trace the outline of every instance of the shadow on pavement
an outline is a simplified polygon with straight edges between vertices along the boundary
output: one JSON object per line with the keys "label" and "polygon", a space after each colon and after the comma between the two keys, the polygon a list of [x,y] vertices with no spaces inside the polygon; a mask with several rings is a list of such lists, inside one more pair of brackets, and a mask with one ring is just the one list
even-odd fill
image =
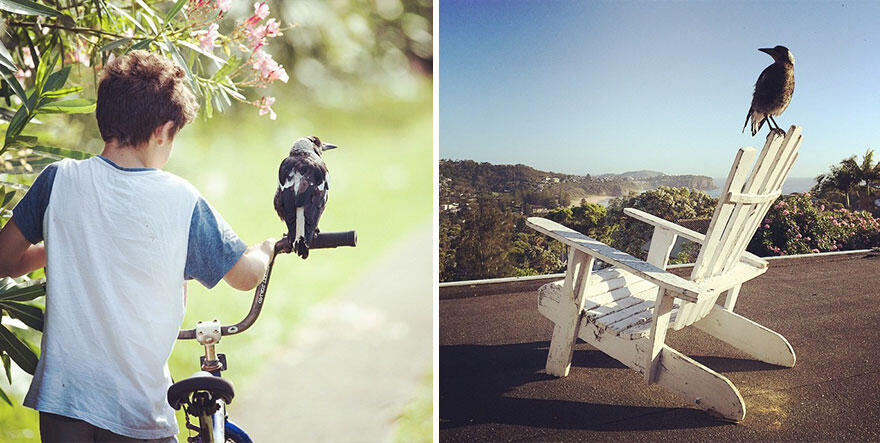
{"label": "shadow on pavement", "polygon": [[[493,423],[553,429],[576,429],[613,431],[683,429],[729,425],[697,409],[668,407],[649,407],[557,399],[525,398],[521,395],[540,395],[550,389],[549,384],[579,383],[575,380],[560,379],[543,373],[549,341],[498,345],[453,345],[440,347],[440,429],[450,429],[484,423]],[[612,370],[631,371],[627,367],[597,350],[575,350],[572,367],[581,368],[603,368]],[[746,359],[703,356],[694,359],[723,371],[747,371],[777,368],[771,365]],[[644,390],[644,385],[630,383],[625,379],[622,389]],[[566,387],[555,385],[556,390]]]}

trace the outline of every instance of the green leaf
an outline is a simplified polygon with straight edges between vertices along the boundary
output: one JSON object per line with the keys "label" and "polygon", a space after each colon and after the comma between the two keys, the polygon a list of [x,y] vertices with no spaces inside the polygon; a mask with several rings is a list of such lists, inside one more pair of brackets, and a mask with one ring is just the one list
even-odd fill
{"label": "green leaf", "polygon": [[0,74],[6,82],[10,85],[17,96],[21,99],[23,103],[27,103],[27,95],[17,78],[15,78],[12,71],[8,70],[4,67],[0,67]]}
{"label": "green leaf", "polygon": [[234,56],[226,60],[225,64],[212,75],[211,79],[215,81],[221,81],[230,73],[235,69],[242,63],[243,59],[237,56]]}
{"label": "green leaf", "polygon": [[219,57],[208,51],[203,50],[200,46],[194,44],[180,39],[177,43],[193,50],[213,60],[219,66],[223,66],[227,61]]}
{"label": "green leaf", "polygon": [[0,289],[0,301],[29,301],[46,294],[45,293],[45,283],[42,279],[22,285],[16,285],[13,280],[13,287],[8,289]]}
{"label": "green leaf", "polygon": [[0,349],[3,349],[19,367],[30,374],[34,374],[38,360],[36,354],[20,339],[10,331],[7,327],[0,325]]}
{"label": "green leaf", "polygon": [[[11,406],[13,405],[11,401],[7,395],[1,388],[0,391],[0,399],[4,400],[5,402]],[[11,379],[10,382],[11,384]]]}
{"label": "green leaf", "polygon": [[164,23],[167,24],[175,17],[187,2],[189,0],[178,0],[169,11],[164,19]]}
{"label": "green leaf", "polygon": [[[59,60],[59,56],[57,55],[53,57],[49,55],[43,57],[36,69],[35,78],[35,91],[39,97],[53,72],[54,68]],[[31,53],[35,53],[33,49]],[[35,59],[34,58],[36,64],[36,57]]]}
{"label": "green leaf", "polygon": [[0,42],[0,64],[11,71],[18,70],[14,62],[12,55],[8,51],[4,45]]}
{"label": "green leaf", "polygon": [[20,320],[29,327],[38,331],[43,331],[44,319],[42,310],[38,307],[16,302],[0,302],[0,307],[6,310],[11,317],[16,318]]}
{"label": "green leaf", "polygon": [[123,38],[116,40],[101,47],[99,50],[103,52],[110,51],[130,42],[132,39],[128,37],[123,37]]}
{"label": "green leaf", "polygon": [[53,155],[67,158],[78,159],[86,159],[92,157],[93,155],[89,153],[65,148],[54,147],[50,146],[37,145],[30,147],[34,151]]}
{"label": "green leaf", "polygon": [[58,89],[52,91],[44,91],[43,96],[45,98],[57,98],[65,96],[72,94],[81,92],[84,89],[80,86],[76,86],[68,88]]}
{"label": "green leaf", "polygon": [[2,204],[0,204],[0,207],[6,207],[12,200],[16,194],[15,190],[11,191],[13,192],[6,193],[3,196],[2,200]]}
{"label": "green leaf", "polygon": [[0,361],[2,361],[7,380],[10,384],[12,383],[11,374],[11,368],[10,359],[8,355],[4,352],[5,353],[0,353]]}
{"label": "green leaf", "polygon": [[157,13],[155,11],[150,5],[146,3],[142,0],[135,0],[135,1],[145,12],[154,17],[158,17]]}
{"label": "green leaf", "polygon": [[40,4],[27,0],[0,0],[0,10],[23,15],[34,15],[48,17],[60,17],[64,15],[57,10],[45,5]]}
{"label": "green leaf", "polygon": [[61,69],[49,75],[43,87],[43,92],[42,96],[46,96],[45,93],[47,91],[54,91],[60,89],[66,82],[70,72],[71,66],[66,66]]}
{"label": "green leaf", "polygon": [[56,113],[71,114],[91,113],[95,111],[96,105],[96,101],[93,99],[72,99],[52,102],[45,105],[40,106],[36,111],[37,114],[52,114]]}
{"label": "green leaf", "polygon": [[[123,9],[119,7],[112,3],[106,3],[106,7],[107,6],[115,11],[116,13],[125,18],[134,26],[143,32],[146,32],[146,29],[142,25]],[[112,13],[109,17],[113,17]]]}
{"label": "green leaf", "polygon": [[185,71],[187,80],[191,88],[194,86],[192,80],[193,76],[188,65],[180,53],[177,47],[171,42],[166,40],[164,43],[167,49],[172,56],[175,60]]}
{"label": "green leaf", "polygon": [[12,119],[10,121],[7,128],[4,144],[4,148],[9,145],[14,138],[19,134],[26,124],[30,117],[27,104],[26,103],[19,107]]}
{"label": "green leaf", "polygon": [[126,53],[127,53],[134,50],[143,49],[148,49],[150,44],[154,42],[154,39],[146,39],[140,41],[129,47],[126,51]]}
{"label": "green leaf", "polygon": [[143,20],[157,36],[159,32],[157,27],[150,15],[149,15],[141,13],[137,15],[140,16]]}

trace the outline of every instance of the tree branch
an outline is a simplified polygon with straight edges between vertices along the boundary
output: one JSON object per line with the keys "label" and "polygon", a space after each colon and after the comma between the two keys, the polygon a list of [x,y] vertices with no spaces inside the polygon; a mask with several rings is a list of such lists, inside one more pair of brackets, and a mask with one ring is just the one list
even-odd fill
{"label": "tree branch", "polygon": [[[71,27],[58,24],[44,23],[39,24],[43,27],[58,29],[79,33],[90,33],[92,34],[109,36],[119,38],[126,38],[126,36],[119,34],[103,31],[85,27]],[[11,26],[28,27],[32,27],[38,24],[34,22],[27,22],[11,20],[7,23]]]}

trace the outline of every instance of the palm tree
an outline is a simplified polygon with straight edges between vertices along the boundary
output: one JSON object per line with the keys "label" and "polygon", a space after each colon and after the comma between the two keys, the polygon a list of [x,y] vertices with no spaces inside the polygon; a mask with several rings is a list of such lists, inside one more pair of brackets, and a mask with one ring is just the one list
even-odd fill
{"label": "palm tree", "polygon": [[844,194],[847,208],[851,208],[850,194],[857,189],[858,184],[861,180],[859,178],[858,165],[855,160],[855,156],[843,160],[837,165],[832,165],[829,173],[819,175],[816,179],[817,183],[812,190],[820,196],[825,196],[834,191],[838,191]]}
{"label": "palm tree", "polygon": [[868,149],[859,163],[855,155],[840,161],[838,165],[833,165],[829,173],[819,175],[816,179],[817,183],[812,190],[820,195],[825,195],[832,191],[839,191],[845,195],[847,208],[851,208],[850,195],[853,191],[859,199],[859,189],[863,186],[866,192],[865,196],[871,196],[873,183],[880,180],[880,162],[874,164],[873,157],[873,150]]}

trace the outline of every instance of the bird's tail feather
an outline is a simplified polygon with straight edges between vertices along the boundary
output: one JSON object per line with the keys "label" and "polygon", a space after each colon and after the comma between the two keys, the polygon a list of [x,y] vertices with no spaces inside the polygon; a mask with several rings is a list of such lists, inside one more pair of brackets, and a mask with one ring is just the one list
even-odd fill
{"label": "bird's tail feather", "polygon": [[751,130],[752,136],[756,135],[760,130],[767,118],[766,116],[759,116],[756,119],[754,115],[753,114],[752,121]]}
{"label": "bird's tail feather", "polygon": [[296,229],[294,243],[294,248],[297,254],[301,256],[304,259],[308,257],[308,246],[305,240],[305,222],[304,207],[296,207],[297,214],[296,217]]}
{"label": "bird's tail feather", "polygon": [[749,120],[752,113],[752,109],[750,108],[747,113],[744,125],[742,129],[743,134],[745,129],[748,126]]}

